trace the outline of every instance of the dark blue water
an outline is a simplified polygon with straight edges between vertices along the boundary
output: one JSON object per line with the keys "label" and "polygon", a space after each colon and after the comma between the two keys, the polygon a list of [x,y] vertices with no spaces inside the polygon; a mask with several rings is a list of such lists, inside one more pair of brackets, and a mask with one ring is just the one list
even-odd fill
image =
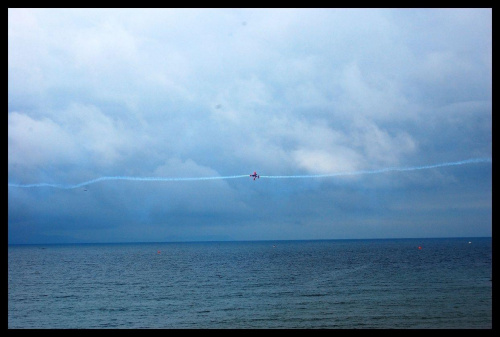
{"label": "dark blue water", "polygon": [[72,245],[11,245],[8,249],[8,328],[350,328],[492,328],[492,238],[454,238],[440,239],[291,241]]}

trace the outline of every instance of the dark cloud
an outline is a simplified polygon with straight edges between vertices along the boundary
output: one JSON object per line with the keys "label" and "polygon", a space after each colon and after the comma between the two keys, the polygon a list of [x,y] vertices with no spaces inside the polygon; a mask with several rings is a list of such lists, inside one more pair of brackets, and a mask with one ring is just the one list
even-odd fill
{"label": "dark cloud", "polygon": [[[492,10],[488,9],[84,9],[9,9],[8,178],[12,184],[48,183],[75,184],[106,176],[163,177],[212,177],[250,174],[255,170],[262,175],[303,175],[418,166],[492,156]],[[290,239],[491,235],[491,164],[483,163],[432,170],[308,179],[243,179],[179,182],[102,181],[88,186],[88,191],[50,188],[9,188],[9,242],[74,242],[157,241],[213,239]]]}

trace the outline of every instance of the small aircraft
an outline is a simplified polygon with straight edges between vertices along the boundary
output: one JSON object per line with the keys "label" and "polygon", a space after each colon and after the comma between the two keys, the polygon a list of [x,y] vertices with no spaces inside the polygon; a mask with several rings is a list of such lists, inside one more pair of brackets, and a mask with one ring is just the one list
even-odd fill
{"label": "small aircraft", "polygon": [[254,181],[256,178],[260,178],[260,177],[254,170],[254,173],[249,176],[254,178],[253,179]]}

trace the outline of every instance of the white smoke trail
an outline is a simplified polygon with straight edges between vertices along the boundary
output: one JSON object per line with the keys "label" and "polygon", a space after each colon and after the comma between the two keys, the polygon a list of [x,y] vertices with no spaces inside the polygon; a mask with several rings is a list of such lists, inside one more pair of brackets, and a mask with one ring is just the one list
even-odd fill
{"label": "white smoke trail", "polygon": [[278,176],[268,176],[260,175],[261,178],[279,179],[292,178],[315,178],[330,177],[352,175],[376,174],[393,171],[410,171],[428,169],[434,168],[468,164],[475,163],[481,163],[490,162],[493,160],[490,158],[477,158],[475,159],[471,159],[454,162],[450,162],[438,164],[422,166],[412,167],[395,167],[373,170],[365,170],[345,172],[341,172],[329,174],[307,175],[300,175]]}
{"label": "white smoke trail", "polygon": [[51,187],[63,189],[71,189],[83,187],[92,184],[102,181],[118,180],[137,181],[153,181],[157,182],[178,181],[192,181],[213,180],[232,179],[239,178],[248,177],[248,175],[237,175],[235,176],[226,176],[204,177],[173,178],[155,177],[141,177],[119,176],[102,177],[91,180],[84,182],[72,185],[51,184],[47,183],[25,184],[17,184],[9,183],[9,187],[19,187],[23,188],[38,187]]}
{"label": "white smoke trail", "polygon": [[[192,181],[215,180],[219,180],[243,178],[250,177],[246,174],[244,175],[223,176],[205,177],[171,178],[165,177],[138,177],[120,176],[102,177],[76,184],[69,185],[42,183],[28,184],[22,184],[8,183],[9,187],[27,188],[46,187],[50,187],[62,189],[72,189],[79,188],[102,181],[118,180],[137,181],[165,182],[176,181]],[[261,175],[260,178],[275,179],[298,178],[317,178],[341,176],[352,175],[375,174],[394,171],[410,171],[428,169],[451,166],[462,165],[476,163],[483,163],[492,162],[492,158],[478,158],[454,162],[450,162],[438,164],[412,167],[394,167],[375,170],[366,170],[334,173],[330,174],[306,175],[271,176]]]}

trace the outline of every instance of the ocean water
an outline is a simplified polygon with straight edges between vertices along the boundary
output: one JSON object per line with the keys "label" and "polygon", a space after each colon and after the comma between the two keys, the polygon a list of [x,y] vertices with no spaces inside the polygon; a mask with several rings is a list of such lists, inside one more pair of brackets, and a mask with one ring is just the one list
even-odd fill
{"label": "ocean water", "polygon": [[492,238],[451,238],[436,239],[338,240],[115,244],[33,245],[8,245],[8,328],[99,329],[113,328],[214,329],[290,328],[295,329],[449,329],[492,329]]}

